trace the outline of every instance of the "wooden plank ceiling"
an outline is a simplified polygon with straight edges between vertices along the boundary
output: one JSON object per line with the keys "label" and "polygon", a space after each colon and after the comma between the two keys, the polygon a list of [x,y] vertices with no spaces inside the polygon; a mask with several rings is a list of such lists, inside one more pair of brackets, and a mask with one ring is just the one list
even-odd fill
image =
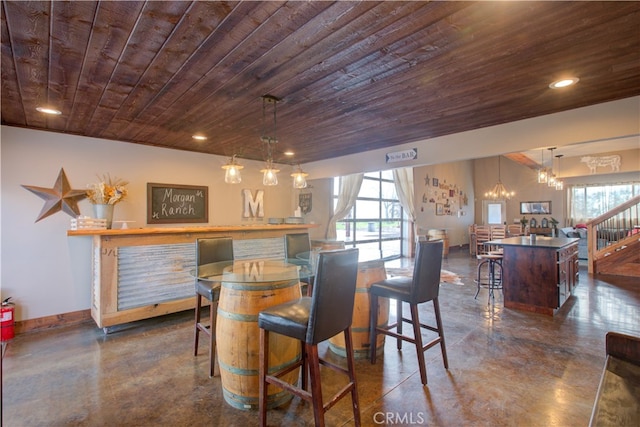
{"label": "wooden plank ceiling", "polygon": [[[623,98],[640,95],[640,2],[338,2],[316,1],[275,2],[165,1],[131,2],[114,1],[34,2],[2,1],[2,124],[229,156],[264,160],[262,95],[269,94],[282,99],[277,105],[277,139],[274,160],[285,163],[305,163],[460,132]],[[580,84],[562,91],[548,89],[549,82],[567,75],[579,76]],[[63,111],[59,117],[46,116],[35,109],[46,104]],[[199,143],[190,137],[198,132],[209,139]],[[295,158],[285,159],[284,150],[294,150]],[[266,127],[272,128],[270,109]]]}

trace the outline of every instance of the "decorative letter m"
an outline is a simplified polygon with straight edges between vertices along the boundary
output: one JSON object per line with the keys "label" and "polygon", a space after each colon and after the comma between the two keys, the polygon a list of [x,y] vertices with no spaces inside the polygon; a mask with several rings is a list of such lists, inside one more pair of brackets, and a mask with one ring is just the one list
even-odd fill
{"label": "decorative letter m", "polygon": [[243,189],[244,203],[244,208],[243,217],[247,218],[251,217],[255,217],[264,218],[264,213],[263,201],[264,191],[262,190],[257,191],[255,199],[252,197],[251,190],[247,189]]}

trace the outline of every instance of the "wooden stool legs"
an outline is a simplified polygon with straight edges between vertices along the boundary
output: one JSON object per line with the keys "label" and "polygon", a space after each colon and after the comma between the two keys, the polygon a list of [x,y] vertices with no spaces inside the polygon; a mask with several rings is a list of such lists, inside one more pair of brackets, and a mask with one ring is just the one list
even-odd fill
{"label": "wooden stool legs", "polygon": [[209,377],[213,377],[215,373],[216,357],[216,339],[215,334],[217,310],[217,301],[210,302],[209,308],[210,312],[209,319],[209,325],[205,325],[200,322],[201,318],[201,310],[202,296],[198,294],[196,297],[195,318],[194,356],[197,356],[198,352],[199,338],[199,333],[202,332],[208,336],[209,340]]}

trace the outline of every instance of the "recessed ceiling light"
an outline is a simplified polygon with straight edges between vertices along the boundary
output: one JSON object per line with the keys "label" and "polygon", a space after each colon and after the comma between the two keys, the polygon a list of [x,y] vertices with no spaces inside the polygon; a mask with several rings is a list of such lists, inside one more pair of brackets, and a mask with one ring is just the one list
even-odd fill
{"label": "recessed ceiling light", "polygon": [[52,108],[44,107],[38,107],[35,109],[39,112],[52,115],[60,115],[63,113],[60,111]]}
{"label": "recessed ceiling light", "polygon": [[192,138],[196,140],[201,141],[207,140],[207,137],[203,135],[200,135],[197,134],[192,136]]}
{"label": "recessed ceiling light", "polygon": [[283,153],[283,154],[287,156],[294,156],[294,152],[290,150],[288,150]]}
{"label": "recessed ceiling light", "polygon": [[555,81],[548,86],[553,89],[557,89],[567,87],[576,84],[579,80],[579,78],[575,77],[571,77]]}

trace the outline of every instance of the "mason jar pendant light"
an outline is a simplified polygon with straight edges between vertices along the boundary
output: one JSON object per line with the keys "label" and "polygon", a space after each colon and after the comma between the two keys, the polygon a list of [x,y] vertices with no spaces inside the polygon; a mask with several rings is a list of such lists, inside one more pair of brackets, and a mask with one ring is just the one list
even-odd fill
{"label": "mason jar pendant light", "polygon": [[299,164],[298,167],[297,171],[291,174],[293,178],[293,188],[298,189],[306,188],[307,184],[306,177],[309,175],[303,171],[300,166]]}
{"label": "mason jar pendant light", "polygon": [[548,177],[547,170],[544,164],[544,149],[540,151],[542,151],[541,158],[541,167],[538,169],[537,182],[541,184],[546,184],[547,182]]}
{"label": "mason jar pendant light", "polygon": [[236,159],[236,155],[233,155],[229,160],[227,164],[226,164],[221,167],[225,170],[225,183],[232,184],[236,184],[241,183],[242,180],[240,171],[244,166],[237,163]]}
{"label": "mason jar pendant light", "polygon": [[[265,95],[262,97],[263,129],[261,137],[261,141],[266,145],[266,167],[260,171],[263,173],[263,185],[268,186],[274,186],[278,184],[277,173],[280,171],[273,166],[273,145],[277,143],[277,103],[279,99],[271,95]],[[266,114],[267,104],[273,104],[273,120],[272,135],[266,135]]]}
{"label": "mason jar pendant light", "polygon": [[[555,188],[557,190],[563,190],[564,186],[563,181],[558,177],[556,177]],[[556,155],[556,157],[558,160],[558,176],[560,173],[560,160],[563,155]]]}
{"label": "mason jar pendant light", "polygon": [[553,172],[553,152],[556,148],[557,147],[553,147],[548,149],[551,151],[552,162],[551,167],[548,173],[547,182],[548,187],[552,187],[555,188],[556,184],[556,178]]}

